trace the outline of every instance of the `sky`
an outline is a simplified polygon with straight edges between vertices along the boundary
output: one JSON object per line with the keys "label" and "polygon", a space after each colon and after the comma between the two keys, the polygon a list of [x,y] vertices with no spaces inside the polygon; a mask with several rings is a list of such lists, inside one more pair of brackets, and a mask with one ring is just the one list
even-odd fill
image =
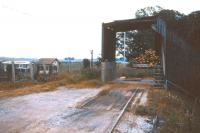
{"label": "sky", "polygon": [[166,9],[173,9],[183,13],[188,14],[193,11],[199,10],[200,4],[200,0],[0,0],[0,56],[13,57],[19,58],[23,57],[28,58],[32,58],[53,57],[61,59],[66,57],[85,58],[90,58],[90,51],[94,50],[94,58],[101,55],[101,26],[103,22],[107,22],[124,19],[130,19],[135,17],[135,13],[138,9],[150,6],[154,6],[158,5]]}

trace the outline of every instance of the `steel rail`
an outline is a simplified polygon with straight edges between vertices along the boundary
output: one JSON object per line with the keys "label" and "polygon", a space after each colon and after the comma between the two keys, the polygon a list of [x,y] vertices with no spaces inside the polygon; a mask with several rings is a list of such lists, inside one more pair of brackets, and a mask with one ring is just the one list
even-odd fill
{"label": "steel rail", "polygon": [[137,90],[136,88],[132,95],[129,99],[125,105],[117,118],[116,122],[114,124],[109,132],[109,133],[113,133],[115,127],[116,127],[124,113],[129,105],[133,98],[134,97],[135,97],[139,89],[138,87]]}

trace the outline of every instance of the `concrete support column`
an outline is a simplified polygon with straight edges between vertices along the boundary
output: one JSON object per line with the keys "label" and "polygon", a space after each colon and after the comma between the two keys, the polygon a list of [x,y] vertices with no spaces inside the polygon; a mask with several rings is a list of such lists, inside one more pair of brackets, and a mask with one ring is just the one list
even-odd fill
{"label": "concrete support column", "polygon": [[103,82],[111,81],[115,79],[116,77],[116,63],[114,62],[102,62],[101,65],[102,69],[101,70],[101,78]]}

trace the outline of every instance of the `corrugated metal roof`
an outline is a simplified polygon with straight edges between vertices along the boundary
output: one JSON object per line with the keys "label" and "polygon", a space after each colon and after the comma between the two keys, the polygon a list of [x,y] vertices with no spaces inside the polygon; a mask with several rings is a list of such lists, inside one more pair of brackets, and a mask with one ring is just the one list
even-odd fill
{"label": "corrugated metal roof", "polygon": [[38,64],[51,64],[55,61],[59,61],[58,60],[57,58],[40,58]]}

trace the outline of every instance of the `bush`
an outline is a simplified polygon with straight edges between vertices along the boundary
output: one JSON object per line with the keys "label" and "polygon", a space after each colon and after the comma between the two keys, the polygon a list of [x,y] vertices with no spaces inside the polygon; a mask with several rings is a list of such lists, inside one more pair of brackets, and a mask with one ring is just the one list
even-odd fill
{"label": "bush", "polygon": [[81,74],[82,78],[87,79],[96,79],[100,78],[100,70],[96,69],[90,69],[86,68],[88,69],[83,69],[81,72]]}

